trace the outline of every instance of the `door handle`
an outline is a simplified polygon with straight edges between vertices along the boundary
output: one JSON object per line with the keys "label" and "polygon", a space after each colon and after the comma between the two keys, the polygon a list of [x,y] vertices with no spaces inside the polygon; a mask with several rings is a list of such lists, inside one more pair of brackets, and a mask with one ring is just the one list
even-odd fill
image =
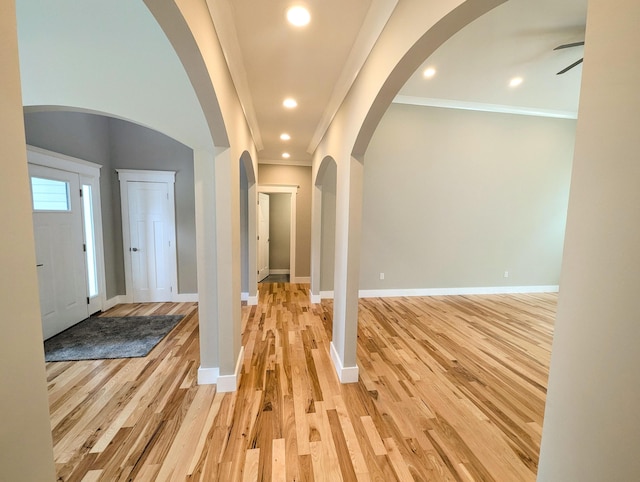
{"label": "door handle", "polygon": [[41,264],[37,264],[36,267],[42,267],[45,265]]}
{"label": "door handle", "polygon": [[136,252],[138,251],[138,248],[131,248],[130,247],[131,251]]}

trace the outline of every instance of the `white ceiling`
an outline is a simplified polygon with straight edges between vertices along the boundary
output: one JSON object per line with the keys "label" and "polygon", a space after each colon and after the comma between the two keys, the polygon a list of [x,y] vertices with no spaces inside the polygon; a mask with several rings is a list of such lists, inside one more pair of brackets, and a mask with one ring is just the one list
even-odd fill
{"label": "white ceiling", "polygon": [[[575,116],[577,112],[582,66],[577,67],[562,75],[555,74],[583,56],[584,47],[578,47],[556,51],[552,48],[562,44],[584,40],[586,17],[586,0],[510,0],[473,22],[438,49],[408,81],[399,94],[401,100],[429,104],[427,99],[440,100],[433,105],[448,105],[443,100],[459,101],[448,104],[499,110],[499,106],[508,106],[525,111],[537,111],[542,113]],[[423,72],[428,65],[436,68],[437,74],[431,79],[424,79]],[[523,77],[523,83],[517,88],[509,87],[510,78]]]}
{"label": "white ceiling", "polygon": [[124,0],[16,0],[21,78],[23,103],[26,109],[42,109],[83,110],[125,119],[159,131],[193,148],[213,149],[211,135],[196,95],[178,57],[158,24],[141,0]]}
{"label": "white ceiling", "polygon": [[[309,162],[316,147],[378,37],[398,0],[324,0],[320,2],[306,2],[312,18],[309,26],[298,28],[289,25],[286,19],[286,10],[291,6],[306,3],[287,0],[272,0],[268,2],[257,2],[253,0],[207,0],[235,84],[256,142],[261,160],[282,160],[282,152],[290,152],[290,162]],[[292,110],[283,109],[282,102],[287,96],[297,99],[298,107]],[[288,142],[281,141],[279,136],[285,131],[292,137]]]}
{"label": "white ceiling", "polygon": [[[399,0],[341,0],[303,1],[207,0],[237,90],[259,151],[259,160],[306,164],[388,19]],[[206,144],[207,130],[191,86],[166,38],[140,0],[58,0],[17,0],[23,93],[26,105],[60,105],[106,112],[148,125],[197,148]],[[582,56],[582,47],[553,52],[555,46],[584,39],[586,0],[510,0],[475,21],[448,41],[423,64],[437,68],[437,74],[431,80],[423,79],[421,67],[400,92],[397,101],[431,105],[499,110],[509,109],[573,117],[577,111],[581,66],[559,77],[554,74]],[[312,17],[309,26],[295,29],[286,22],[285,12],[292,3],[308,5]],[[298,100],[298,108],[288,111],[282,107],[282,100],[290,95]],[[516,75],[525,79],[520,87],[508,88],[508,81]],[[278,138],[285,131],[293,138],[285,143]],[[287,162],[281,158],[285,151],[292,155]]]}
{"label": "white ceiling", "polygon": [[[307,28],[297,29],[287,24],[284,13],[292,1],[276,0],[268,3],[249,0],[208,0],[225,51],[254,135],[258,139],[260,162],[277,161],[295,164],[310,162],[310,156],[397,2],[326,0],[322,2],[307,2],[313,19]],[[560,44],[583,40],[586,20],[586,0],[510,0],[477,20],[453,37],[431,56],[401,90],[396,102],[567,117],[576,117],[582,66],[560,76],[555,73],[582,57],[583,47],[553,51]],[[286,96],[294,96],[299,102],[298,109],[286,111],[281,103]],[[434,66],[438,73],[429,81],[421,73],[426,66]],[[508,81],[515,76],[523,77],[523,82],[518,88],[509,88]],[[284,142],[278,138],[281,132],[291,133],[292,141]],[[281,160],[284,151],[291,153],[290,161]]]}

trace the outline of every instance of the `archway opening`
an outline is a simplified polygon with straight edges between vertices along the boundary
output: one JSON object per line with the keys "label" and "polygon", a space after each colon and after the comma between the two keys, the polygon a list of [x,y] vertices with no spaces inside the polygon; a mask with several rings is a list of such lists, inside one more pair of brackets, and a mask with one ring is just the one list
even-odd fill
{"label": "archway opening", "polygon": [[240,236],[241,250],[240,254],[241,262],[241,299],[251,304],[257,304],[257,289],[255,273],[256,269],[256,250],[255,237],[251,233],[255,231],[256,217],[255,203],[256,189],[256,177],[253,162],[250,154],[246,150],[241,156],[239,160],[240,182],[239,197],[240,195]]}
{"label": "archway opening", "polygon": [[323,162],[316,178],[316,188],[318,188],[320,196],[320,246],[319,281],[320,299],[333,298],[335,261],[335,245],[336,211],[337,167],[335,160],[328,156]]}

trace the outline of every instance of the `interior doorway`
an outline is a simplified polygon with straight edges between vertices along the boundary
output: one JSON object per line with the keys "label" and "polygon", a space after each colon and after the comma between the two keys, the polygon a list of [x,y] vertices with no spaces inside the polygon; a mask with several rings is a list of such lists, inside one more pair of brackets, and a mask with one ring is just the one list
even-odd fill
{"label": "interior doorway", "polygon": [[263,186],[258,187],[259,204],[258,209],[258,228],[259,232],[258,247],[258,282],[295,282],[296,275],[295,268],[296,206],[296,198],[298,186]]}

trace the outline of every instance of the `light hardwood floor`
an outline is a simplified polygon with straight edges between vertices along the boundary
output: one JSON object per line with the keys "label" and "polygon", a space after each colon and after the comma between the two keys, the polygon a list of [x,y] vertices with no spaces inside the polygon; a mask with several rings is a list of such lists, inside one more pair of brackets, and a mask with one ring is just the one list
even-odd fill
{"label": "light hardwood floor", "polygon": [[515,482],[535,480],[556,304],[555,294],[381,299],[361,300],[358,339],[359,384],[340,385],[329,358],[332,307],[330,301],[315,306],[308,303],[308,285],[284,284],[260,284],[259,306],[243,307],[243,342],[245,353],[240,390],[231,394],[217,394],[214,386],[197,386],[198,350],[197,307],[194,303],[172,304],[120,305],[104,315],[184,313],[187,317],[144,359],[47,363],[52,430],[58,480],[73,481],[166,480],[243,481],[264,480],[313,481],[365,480],[482,481]]}

